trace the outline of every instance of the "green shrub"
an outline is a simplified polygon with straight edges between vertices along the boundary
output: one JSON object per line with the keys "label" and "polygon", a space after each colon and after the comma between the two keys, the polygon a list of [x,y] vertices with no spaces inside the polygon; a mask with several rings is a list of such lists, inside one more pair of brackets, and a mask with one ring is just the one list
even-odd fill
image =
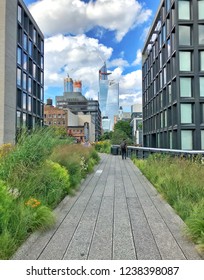
{"label": "green shrub", "polygon": [[99,157],[96,151],[91,148],[80,145],[72,145],[70,139],[61,140],[52,128],[36,129],[33,133],[24,132],[18,139],[18,143],[14,148],[10,145],[4,145],[0,150],[0,259],[8,259],[28,236],[31,233],[37,229],[45,229],[53,225],[55,220],[52,210],[65,196],[71,192],[71,188],[76,187],[87,173],[92,171],[94,165],[99,161]]}
{"label": "green shrub", "polygon": [[101,141],[97,142],[94,144],[95,150],[101,153],[106,153],[110,154],[111,146],[110,140],[104,140],[106,141]]}
{"label": "green shrub", "polygon": [[53,129],[49,128],[38,128],[30,134],[25,131],[20,137],[16,146],[13,151],[2,157],[0,161],[1,165],[0,172],[0,178],[5,180],[12,174],[19,165],[21,169],[27,169],[28,167],[32,168],[38,165],[48,157],[52,151],[53,148],[60,143],[60,139],[54,134]]}

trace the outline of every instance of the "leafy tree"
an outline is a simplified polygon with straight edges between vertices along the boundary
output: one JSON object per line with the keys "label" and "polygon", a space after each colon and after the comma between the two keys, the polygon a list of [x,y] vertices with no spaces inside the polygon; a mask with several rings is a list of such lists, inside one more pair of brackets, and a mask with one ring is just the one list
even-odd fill
{"label": "leafy tree", "polygon": [[115,129],[117,130],[114,130],[111,141],[111,143],[117,145],[121,143],[123,139],[126,139],[127,138],[127,134],[123,131],[119,129]]}
{"label": "leafy tree", "polygon": [[115,124],[114,129],[114,131],[119,130],[123,131],[123,133],[124,131],[126,135],[126,139],[127,137],[131,139],[132,135],[132,130],[130,125],[130,121],[121,121],[123,120],[119,121]]}
{"label": "leafy tree", "polygon": [[111,131],[109,132],[103,132],[105,133],[101,136],[99,140],[102,141],[106,140],[110,140],[112,137],[113,132]]}

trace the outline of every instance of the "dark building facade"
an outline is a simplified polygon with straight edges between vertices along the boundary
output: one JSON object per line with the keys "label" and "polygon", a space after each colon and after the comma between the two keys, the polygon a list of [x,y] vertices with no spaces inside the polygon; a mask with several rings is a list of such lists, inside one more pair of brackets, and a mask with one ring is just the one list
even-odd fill
{"label": "dark building facade", "polygon": [[204,150],[204,0],[162,0],[144,46],[142,54],[143,90],[143,146],[150,147],[169,148],[187,150]]}
{"label": "dark building facade", "polygon": [[34,128],[36,124],[42,126],[43,124],[43,119],[44,111],[43,113],[44,103],[43,105],[44,97],[44,37],[42,33],[30,14],[23,1],[19,0],[18,2],[17,25],[17,118],[16,124],[17,128],[23,127]]}
{"label": "dark building facade", "polygon": [[44,38],[42,33],[22,0],[1,0],[0,3],[0,144],[7,143],[15,143],[16,137],[16,132],[22,127],[27,127],[31,128],[37,124],[42,125],[43,121],[44,68]]}

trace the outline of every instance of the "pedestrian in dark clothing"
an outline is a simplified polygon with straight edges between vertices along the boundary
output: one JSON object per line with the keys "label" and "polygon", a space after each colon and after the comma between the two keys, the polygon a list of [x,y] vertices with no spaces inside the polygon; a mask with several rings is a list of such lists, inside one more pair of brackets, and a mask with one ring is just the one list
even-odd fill
{"label": "pedestrian in dark clothing", "polygon": [[124,138],[120,145],[121,151],[122,159],[126,159],[127,148],[127,144]]}

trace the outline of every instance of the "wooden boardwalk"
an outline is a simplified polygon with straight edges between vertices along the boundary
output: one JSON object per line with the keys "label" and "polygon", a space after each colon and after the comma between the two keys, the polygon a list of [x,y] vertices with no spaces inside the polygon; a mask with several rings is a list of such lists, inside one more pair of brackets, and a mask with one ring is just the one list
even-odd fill
{"label": "wooden boardwalk", "polygon": [[100,162],[93,173],[84,180],[79,191],[72,197],[66,197],[55,210],[57,221],[56,225],[51,229],[45,232],[38,232],[31,235],[25,243],[21,246],[12,259],[31,260],[63,260],[83,260],[87,259],[92,260],[132,260],[136,259],[143,260],[154,260],[161,259],[166,260],[201,259],[194,246],[183,234],[184,223],[175,213],[169,205],[165,203],[157,192],[149,182],[133,164],[130,159],[122,160],[120,156],[106,155],[102,153]]}

